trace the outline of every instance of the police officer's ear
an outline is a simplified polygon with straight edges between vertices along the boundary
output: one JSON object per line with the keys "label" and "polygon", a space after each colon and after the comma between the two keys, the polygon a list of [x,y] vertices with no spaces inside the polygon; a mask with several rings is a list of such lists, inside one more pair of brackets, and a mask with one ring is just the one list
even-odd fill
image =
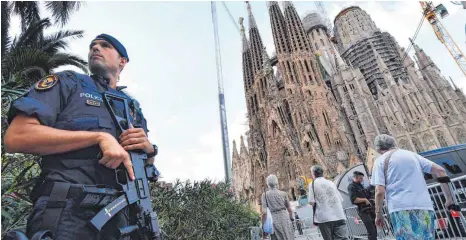
{"label": "police officer's ear", "polygon": [[128,61],[127,62],[127,58],[123,57],[120,57],[120,62],[119,64],[120,72],[123,70]]}

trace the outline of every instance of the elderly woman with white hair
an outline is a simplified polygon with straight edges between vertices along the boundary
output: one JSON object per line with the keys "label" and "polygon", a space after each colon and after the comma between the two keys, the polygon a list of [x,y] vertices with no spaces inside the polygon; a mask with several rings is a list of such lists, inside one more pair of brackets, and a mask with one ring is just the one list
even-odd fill
{"label": "elderly woman with white hair", "polygon": [[381,155],[375,161],[374,166],[372,171],[371,184],[376,187],[376,226],[384,226],[382,209],[384,197],[387,201],[388,210],[393,227],[395,235],[397,239],[434,239],[435,235],[434,210],[423,173],[435,174],[438,180],[441,184],[442,190],[446,198],[446,207],[453,206],[452,194],[447,184],[450,181],[444,169],[440,166],[416,153],[406,150],[397,148],[395,139],[391,136],[385,134],[381,134],[376,137],[374,141],[374,147]]}
{"label": "elderly woman with white hair", "polygon": [[278,178],[272,174],[267,177],[267,183],[269,190],[262,194],[262,220],[263,224],[265,221],[267,210],[266,212],[267,207],[269,208],[272,216],[274,233],[272,235],[272,239],[283,240],[290,240],[294,239],[294,229],[292,223],[293,216],[287,193],[277,189],[278,185]]}

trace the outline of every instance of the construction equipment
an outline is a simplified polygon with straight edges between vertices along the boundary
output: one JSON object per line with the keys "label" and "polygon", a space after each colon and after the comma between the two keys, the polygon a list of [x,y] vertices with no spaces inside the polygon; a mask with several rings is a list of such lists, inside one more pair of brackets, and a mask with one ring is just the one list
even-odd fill
{"label": "construction equipment", "polygon": [[315,4],[319,13],[321,14],[324,19],[324,22],[326,26],[329,37],[331,40],[333,37],[333,30],[331,22],[326,11],[322,1],[316,1]]}
{"label": "construction equipment", "polygon": [[234,18],[228,8],[225,2],[223,0],[222,3],[229,16],[229,17],[233,24],[240,34],[241,36],[241,32],[239,28],[234,19]]}
{"label": "construction equipment", "polygon": [[230,156],[229,143],[227,123],[225,102],[223,82],[223,78],[221,60],[221,56],[219,39],[217,18],[216,5],[214,1],[211,1],[212,23],[213,23],[214,33],[215,50],[216,58],[216,67],[218,86],[218,92],[219,108],[221,129],[223,148],[224,166],[225,174],[225,178],[226,182],[231,182],[231,165]]}
{"label": "construction equipment", "polygon": [[466,10],[466,1],[452,1],[450,2],[456,5],[462,5],[464,10],[465,8]]}
{"label": "construction equipment", "polygon": [[448,16],[448,12],[444,5],[440,4],[434,7],[432,1],[424,2],[420,2],[425,17],[431,25],[436,35],[440,41],[444,44],[455,61],[458,65],[465,76],[466,76],[466,58],[448,32],[441,23],[436,15],[439,15],[442,19]]}

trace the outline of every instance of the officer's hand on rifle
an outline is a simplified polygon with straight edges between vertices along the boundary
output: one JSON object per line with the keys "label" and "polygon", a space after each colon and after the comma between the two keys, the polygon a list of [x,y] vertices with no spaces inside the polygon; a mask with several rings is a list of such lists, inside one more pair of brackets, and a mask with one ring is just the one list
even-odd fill
{"label": "officer's hand on rifle", "polygon": [[129,155],[127,151],[123,148],[113,136],[107,133],[102,133],[99,142],[99,146],[101,150],[102,154],[102,158],[99,160],[99,164],[101,164],[109,168],[114,169],[118,167],[122,162],[128,171],[128,174],[131,180],[134,180],[134,173],[131,160]]}
{"label": "officer's hand on rifle", "polygon": [[366,205],[371,205],[370,201],[367,199],[363,199],[366,201],[364,201]]}
{"label": "officer's hand on rifle", "polygon": [[151,153],[155,151],[153,146],[148,139],[146,134],[143,128],[134,128],[130,123],[130,128],[124,131],[120,136],[120,142],[121,146],[123,146],[125,150],[129,151],[130,150],[142,150],[147,153]]}

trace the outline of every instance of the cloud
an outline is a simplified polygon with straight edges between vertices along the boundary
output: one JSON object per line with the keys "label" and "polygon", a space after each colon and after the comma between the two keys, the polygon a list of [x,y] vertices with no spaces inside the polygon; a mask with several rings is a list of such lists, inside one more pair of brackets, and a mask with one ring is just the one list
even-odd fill
{"label": "cloud", "polygon": [[[210,131],[199,136],[195,142],[183,151],[179,151],[179,148],[169,148],[160,153],[157,159],[156,165],[162,173],[163,181],[173,181],[177,178],[183,180],[202,180],[207,177],[212,180],[219,181],[223,180],[224,176],[223,150],[221,136],[221,130],[219,125],[214,125]],[[239,144],[240,136],[244,134],[247,130],[246,121],[246,111],[238,111],[234,116],[228,125],[229,129],[229,137],[230,159],[233,145],[231,141],[235,140]],[[176,122],[177,117],[171,116]]]}

